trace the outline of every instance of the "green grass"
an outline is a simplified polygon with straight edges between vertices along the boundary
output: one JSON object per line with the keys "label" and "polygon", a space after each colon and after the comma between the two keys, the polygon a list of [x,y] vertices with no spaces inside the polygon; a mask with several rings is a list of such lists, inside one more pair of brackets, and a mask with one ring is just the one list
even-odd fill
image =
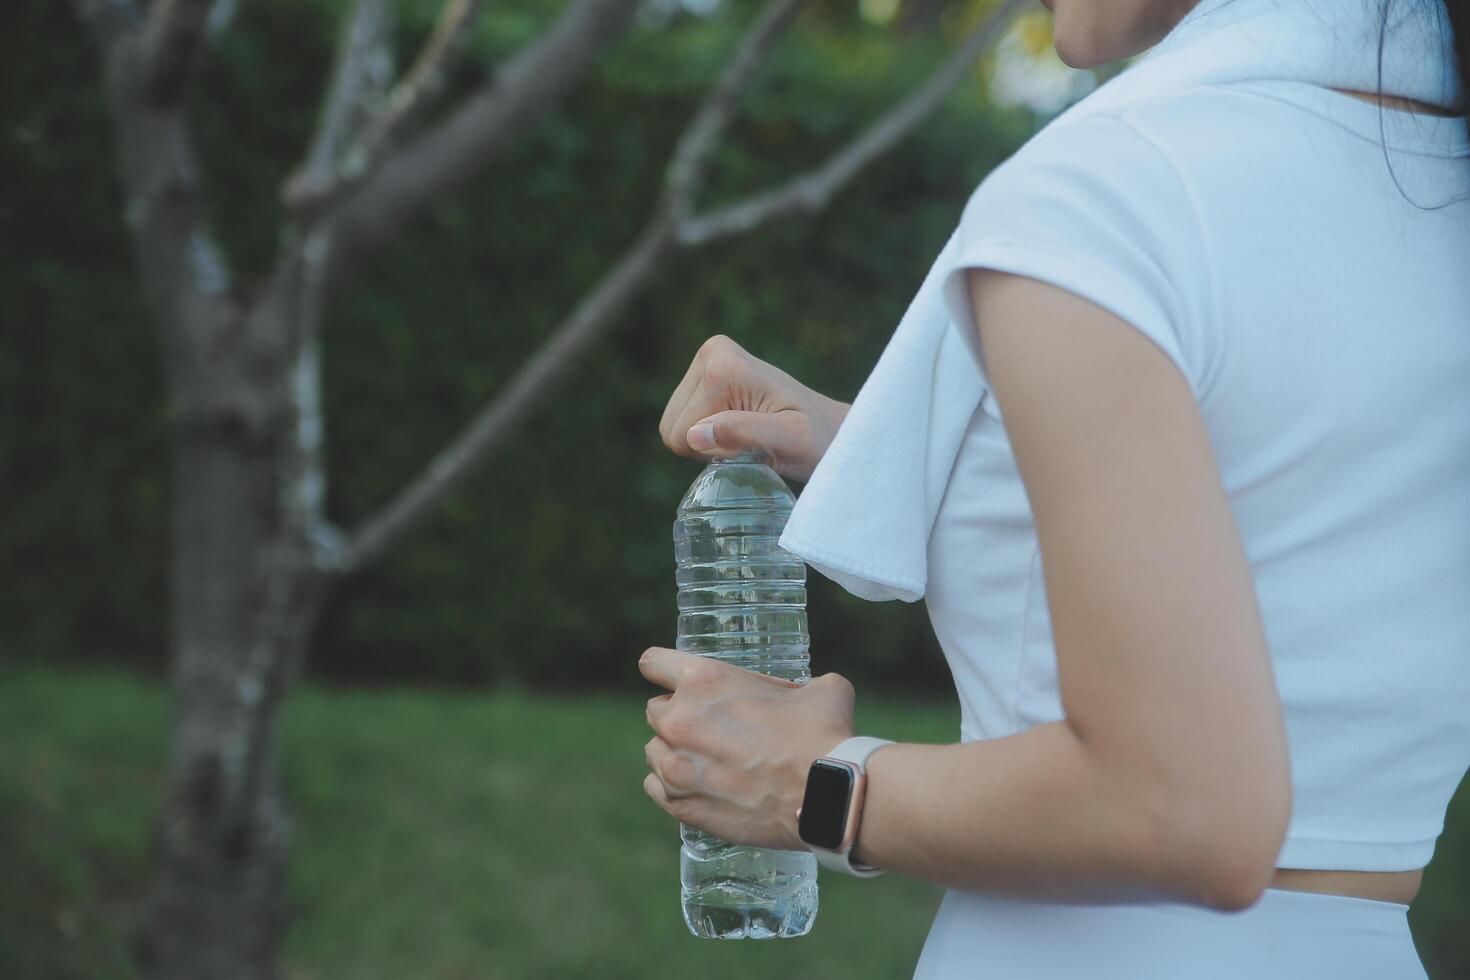
{"label": "green grass", "polygon": [[[293,695],[285,721],[286,772],[296,814],[292,888],[296,915],[285,958],[293,980],[596,977],[600,978],[909,977],[941,893],[931,884],[892,875],[864,881],[823,873],[819,916],[810,936],[788,941],[711,942],[689,937],[678,912],[678,827],[643,795],[643,695],[548,696],[509,692],[334,692],[307,688]],[[0,978],[128,978],[126,940],[146,866],[146,845],[165,745],[166,699],[160,687],[124,674],[27,671],[0,676]],[[1470,975],[1465,909],[1470,908],[1470,793],[1462,790],[1411,918],[1422,954],[1438,980]],[[946,742],[956,737],[956,707],[882,702],[863,692],[858,703],[858,729],[910,741]]]}

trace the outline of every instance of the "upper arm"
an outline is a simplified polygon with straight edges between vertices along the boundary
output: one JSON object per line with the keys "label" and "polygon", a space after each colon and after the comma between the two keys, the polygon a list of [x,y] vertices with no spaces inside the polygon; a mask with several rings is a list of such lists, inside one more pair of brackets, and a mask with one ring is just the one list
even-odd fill
{"label": "upper arm", "polygon": [[1186,378],[1157,345],[1112,312],[1056,285],[988,268],[970,268],[967,285],[992,392],[1003,409],[1010,442],[1035,522],[1058,662],[1060,691],[1067,723],[1089,752],[1183,835],[1224,833],[1240,846],[1231,855],[1263,855],[1273,866],[1290,807],[1285,734],[1253,582],[1200,410]]}

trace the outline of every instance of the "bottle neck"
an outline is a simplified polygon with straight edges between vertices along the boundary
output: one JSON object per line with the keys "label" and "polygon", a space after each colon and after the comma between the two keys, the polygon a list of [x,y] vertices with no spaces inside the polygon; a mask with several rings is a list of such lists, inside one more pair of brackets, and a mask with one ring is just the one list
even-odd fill
{"label": "bottle neck", "polygon": [[731,464],[762,464],[769,465],[771,461],[769,455],[763,451],[751,451],[736,454],[725,458],[718,458],[710,460],[710,465]]}

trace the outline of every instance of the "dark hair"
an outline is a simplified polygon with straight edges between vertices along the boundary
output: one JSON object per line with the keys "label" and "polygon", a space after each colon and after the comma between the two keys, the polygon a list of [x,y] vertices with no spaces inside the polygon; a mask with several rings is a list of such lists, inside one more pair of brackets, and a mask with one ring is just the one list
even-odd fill
{"label": "dark hair", "polygon": [[[1456,60],[1462,84],[1461,91],[1461,108],[1470,108],[1470,0],[1444,0],[1452,33]],[[1392,0],[1386,0],[1381,21],[1379,56],[1381,78],[1381,64],[1383,39],[1382,24],[1386,21],[1388,5]],[[1467,134],[1470,134],[1470,123],[1467,123]]]}
{"label": "dark hair", "polygon": [[[1470,0],[1426,0],[1431,4],[1444,3],[1452,35],[1452,45],[1461,83],[1458,108],[1466,110],[1470,115]],[[1378,78],[1374,94],[1382,95],[1383,52],[1389,13],[1395,0],[1384,0],[1380,10],[1379,36],[1377,66]],[[1401,194],[1407,198],[1389,161],[1386,142],[1383,138],[1383,106],[1379,103],[1380,140],[1383,144],[1385,160],[1388,164],[1390,173]],[[1426,210],[1433,210],[1465,198],[1456,198],[1431,208],[1427,208],[1412,201],[1417,207]],[[1470,135],[1470,119],[1467,119],[1467,135]]]}
{"label": "dark hair", "polygon": [[[1458,108],[1470,115],[1470,0],[1421,0],[1425,5],[1424,12],[1428,13],[1429,5],[1443,3],[1453,36],[1452,45],[1461,83]],[[1373,94],[1382,96],[1383,53],[1390,11],[1395,0],[1383,0],[1380,10],[1377,70],[1377,82]],[[1380,137],[1389,171],[1400,191],[1406,197],[1389,160],[1386,141],[1383,137],[1383,105],[1379,103]],[[1423,209],[1432,210],[1463,199],[1457,198],[1428,209],[1411,201]],[[1467,119],[1467,136],[1470,136],[1470,119]]]}

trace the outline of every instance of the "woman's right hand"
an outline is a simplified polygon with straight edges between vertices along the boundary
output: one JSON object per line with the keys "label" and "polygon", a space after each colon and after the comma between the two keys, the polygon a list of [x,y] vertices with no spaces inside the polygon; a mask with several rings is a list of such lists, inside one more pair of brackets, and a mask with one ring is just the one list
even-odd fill
{"label": "woman's right hand", "polygon": [[806,482],[830,444],[850,406],[817,393],[779,369],[751,355],[729,337],[716,334],[702,344],[685,375],[673,393],[658,425],[663,443],[680,456],[707,461],[754,450],[769,454],[772,468],[786,478]]}

